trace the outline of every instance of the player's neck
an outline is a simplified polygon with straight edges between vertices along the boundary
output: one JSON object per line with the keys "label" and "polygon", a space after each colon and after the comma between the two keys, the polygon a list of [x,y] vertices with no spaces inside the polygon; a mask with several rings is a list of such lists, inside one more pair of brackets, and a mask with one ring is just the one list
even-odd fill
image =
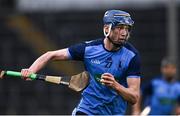
{"label": "player's neck", "polygon": [[119,47],[113,46],[115,45],[111,42],[110,42],[108,38],[105,38],[104,41],[104,45],[105,49],[107,49],[109,51],[117,51],[121,48]]}

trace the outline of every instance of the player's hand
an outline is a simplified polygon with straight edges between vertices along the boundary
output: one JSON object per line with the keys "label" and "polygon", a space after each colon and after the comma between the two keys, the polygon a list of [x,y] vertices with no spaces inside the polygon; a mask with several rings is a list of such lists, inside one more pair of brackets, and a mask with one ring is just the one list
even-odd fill
{"label": "player's hand", "polygon": [[105,73],[101,75],[101,79],[100,82],[105,85],[114,89],[115,89],[118,83],[115,79],[113,75],[109,73]]}
{"label": "player's hand", "polygon": [[27,69],[22,69],[21,71],[22,79],[27,80],[33,80],[29,78],[28,78],[33,72],[31,70]]}

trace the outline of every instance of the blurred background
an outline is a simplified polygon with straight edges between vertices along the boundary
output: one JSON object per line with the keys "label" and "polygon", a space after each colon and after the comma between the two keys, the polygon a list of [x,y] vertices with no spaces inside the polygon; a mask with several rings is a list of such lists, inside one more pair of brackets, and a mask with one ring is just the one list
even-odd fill
{"label": "blurred background", "polygon": [[[160,73],[160,61],[165,56],[171,56],[177,60],[179,56],[178,52],[180,48],[178,39],[180,38],[179,28],[180,26],[180,0],[0,0],[0,59],[0,68],[4,70],[10,70],[19,71],[23,68],[27,68],[41,55],[47,51],[52,50],[61,49],[82,41],[85,41],[103,37],[103,25],[102,18],[106,10],[113,9],[120,9],[129,12],[135,22],[131,35],[130,42],[140,51],[142,62],[142,83],[149,81],[155,75]],[[25,81],[20,79],[7,77],[6,79],[0,81],[0,114],[70,114],[79,101],[80,97],[80,93],[74,92],[66,87],[61,85],[57,85],[39,81]],[[72,75],[81,72],[84,68],[81,62],[70,61],[72,62],[51,62],[38,73],[40,74],[53,75]],[[126,114],[130,114],[129,109]]]}

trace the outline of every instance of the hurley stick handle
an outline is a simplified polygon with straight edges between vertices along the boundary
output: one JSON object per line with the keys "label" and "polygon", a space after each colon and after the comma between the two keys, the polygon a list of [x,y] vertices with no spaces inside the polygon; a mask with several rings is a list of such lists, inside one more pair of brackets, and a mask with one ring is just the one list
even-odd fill
{"label": "hurley stick handle", "polygon": [[60,84],[61,82],[61,77],[53,76],[46,76],[45,79],[45,81],[53,83]]}
{"label": "hurley stick handle", "polygon": [[[54,76],[49,76],[36,74],[32,73],[28,78],[31,78],[33,80],[41,80],[49,82],[58,84],[62,84],[69,85],[69,83],[67,82],[62,81],[62,77]],[[1,76],[2,79],[3,75],[5,75],[15,77],[21,77],[22,76],[20,72],[12,71],[3,71],[3,74]],[[2,74],[2,71],[1,72]]]}
{"label": "hurley stick handle", "polygon": [[[6,70],[5,75],[9,76],[20,77],[22,76],[20,72],[12,71],[7,71]],[[37,78],[37,74],[32,74],[28,77],[31,78],[33,80]]]}

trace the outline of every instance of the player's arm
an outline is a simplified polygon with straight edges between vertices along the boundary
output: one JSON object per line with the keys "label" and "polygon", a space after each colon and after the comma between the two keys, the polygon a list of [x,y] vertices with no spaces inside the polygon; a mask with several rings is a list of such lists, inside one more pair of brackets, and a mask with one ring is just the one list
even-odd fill
{"label": "player's arm", "polygon": [[54,60],[69,60],[67,59],[76,60],[83,60],[84,56],[84,52],[86,44],[85,43],[82,43],[78,44],[71,46],[68,48],[63,49],[59,50],[46,52],[46,53],[42,55],[27,69],[23,69],[22,68],[21,73],[23,77],[28,77],[31,73],[35,73],[42,69],[49,61]]}
{"label": "player's arm", "polygon": [[141,112],[141,103],[142,97],[140,93],[140,96],[137,102],[135,103],[137,104],[132,105],[132,110],[131,113],[132,111],[131,115],[139,115]]}
{"label": "player's arm", "polygon": [[137,54],[136,57],[135,55],[131,61],[130,61],[128,69],[126,73],[127,77],[127,82],[128,86],[127,88],[122,85],[116,81],[113,75],[108,73],[103,74],[101,77],[101,82],[107,86],[111,86],[110,87],[115,89],[117,92],[119,94],[126,100],[131,103],[134,104],[138,101],[140,89],[140,62],[139,57]]}
{"label": "player's arm", "polygon": [[108,86],[116,90],[116,92],[124,98],[124,99],[132,104],[134,104],[138,101],[139,97],[140,87],[140,78],[128,78],[127,81],[128,86],[127,88],[123,86],[117,82],[112,74],[108,73],[104,73],[101,77],[101,78],[100,82],[107,86]]}
{"label": "player's arm", "polygon": [[63,49],[54,51],[49,51],[42,55],[36,60],[35,61],[28,69],[22,69],[22,70],[21,72],[23,77],[28,77],[29,75],[29,74],[38,72],[40,70],[50,61],[55,60],[68,60],[69,58],[69,53],[67,48]]}
{"label": "player's arm", "polygon": [[123,98],[132,104],[138,103],[136,102],[138,101],[140,94],[139,95],[140,91],[140,78],[128,78],[127,81],[128,86],[127,88],[123,86],[118,83],[116,84],[115,89]]}
{"label": "player's arm", "polygon": [[[139,99],[138,100],[136,104],[132,105],[132,115],[138,115],[142,112],[141,109],[142,99],[146,99],[147,96],[151,96],[153,92],[153,88],[152,90],[153,86],[151,81],[150,83],[148,83],[144,84],[141,90]],[[149,103],[145,104],[148,105],[149,105]]]}

